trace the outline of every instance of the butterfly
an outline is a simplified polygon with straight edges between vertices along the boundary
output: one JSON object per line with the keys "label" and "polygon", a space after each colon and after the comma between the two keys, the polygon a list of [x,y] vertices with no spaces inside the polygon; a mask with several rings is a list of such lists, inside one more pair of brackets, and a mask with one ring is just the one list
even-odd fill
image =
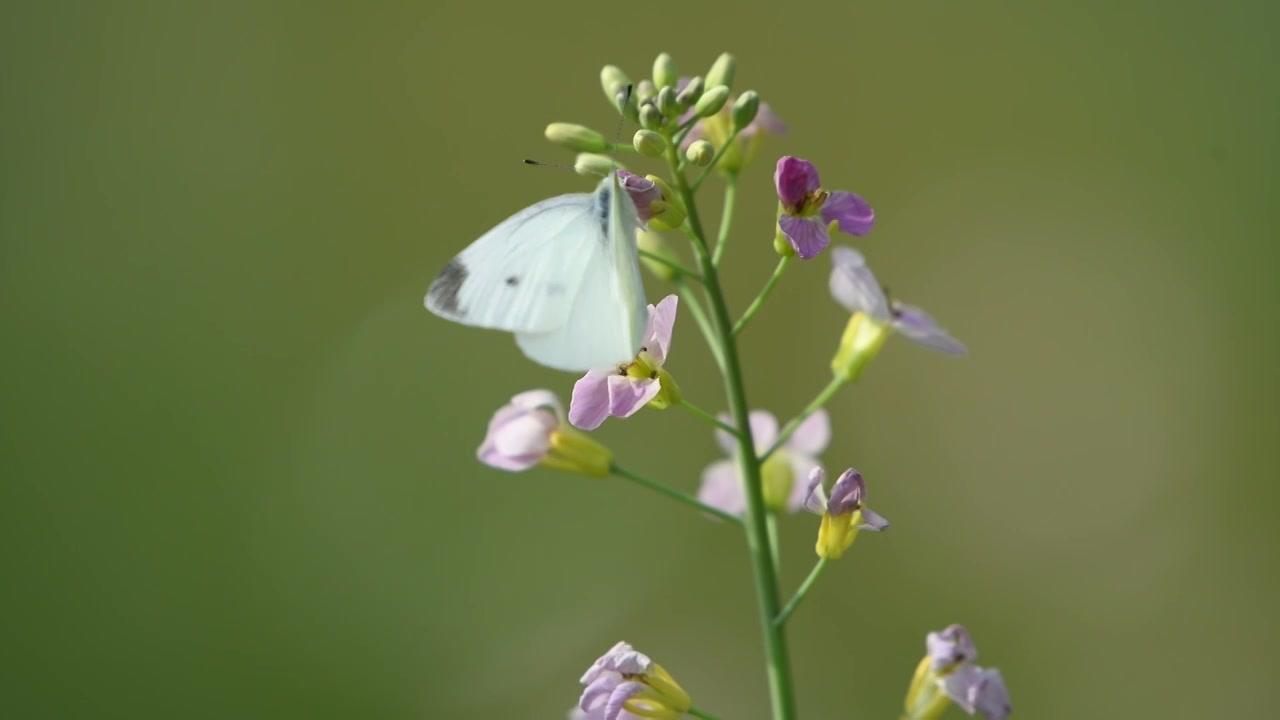
{"label": "butterfly", "polygon": [[594,192],[567,194],[537,202],[494,227],[452,259],[430,286],[423,304],[434,314],[461,324],[512,332],[522,352],[536,363],[559,370],[578,371],[606,368],[631,360],[640,348],[648,314],[637,254],[636,231],[642,226],[634,204],[614,171],[601,181]]}

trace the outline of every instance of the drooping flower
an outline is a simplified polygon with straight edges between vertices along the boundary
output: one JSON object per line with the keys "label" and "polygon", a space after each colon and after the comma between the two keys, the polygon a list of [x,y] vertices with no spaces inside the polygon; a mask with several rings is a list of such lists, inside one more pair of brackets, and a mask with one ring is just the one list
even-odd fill
{"label": "drooping flower", "polygon": [[579,682],[586,687],[580,699],[579,706],[588,720],[636,720],[640,717],[649,718],[678,718],[692,707],[691,698],[662,667],[624,642],[620,642],[590,667]]}
{"label": "drooping flower", "polygon": [[[736,98],[730,98],[719,111],[696,122],[682,141],[681,148],[685,149],[696,140],[705,140],[718,150],[725,146],[724,151],[716,166],[717,170],[723,173],[738,173],[755,158],[765,135],[785,135],[788,129],[766,102],[760,102],[753,118],[737,135],[733,137],[733,108],[737,105]],[[694,115],[691,111],[679,120],[682,124]],[[682,79],[679,86],[682,90],[689,80]]]}
{"label": "drooping flower", "polygon": [[567,425],[559,400],[549,390],[532,390],[514,396],[509,404],[499,409],[490,420],[485,438],[476,454],[480,461],[494,468],[515,472],[527,470],[539,464],[571,472],[600,477],[609,475],[612,458],[611,450]]}
{"label": "drooping flower", "polygon": [[820,253],[830,243],[830,233],[836,229],[857,236],[863,236],[870,232],[874,223],[874,212],[867,202],[857,195],[846,191],[826,191],[821,189],[818,172],[808,161],[791,156],[784,156],[778,160],[775,172],[775,185],[780,205],[778,229],[785,244],[778,248],[781,253],[787,247],[802,259],[809,259]]}
{"label": "drooping flower", "polygon": [[648,305],[649,317],[644,344],[634,361],[606,370],[590,370],[574,384],[568,418],[577,427],[588,430],[596,428],[610,416],[629,417],[647,404],[663,409],[680,401],[678,386],[663,366],[669,355],[679,296],[669,295],[656,305]]}
{"label": "drooping flower", "polygon": [[928,633],[926,640],[926,654],[918,666],[905,701],[906,717],[910,720],[933,720],[940,716],[950,702],[957,704],[970,715],[979,714],[986,720],[1005,720],[1012,712],[1009,695],[999,670],[983,668],[973,663],[978,654],[965,628],[954,624],[941,631]]}
{"label": "drooping flower", "polygon": [[[814,469],[820,467],[818,457],[826,449],[831,437],[830,419],[825,409],[820,409],[803,421],[785,444],[767,458],[762,467],[763,493],[766,506],[775,511],[796,511],[803,507],[807,489],[801,481]],[[741,516],[746,510],[745,490],[739,470],[737,438],[722,430],[716,430],[716,441],[731,458],[715,461],[704,469],[697,496],[701,502],[731,514]],[[764,453],[777,441],[779,430],[776,418],[768,411],[758,410],[748,414],[756,454]],[[720,415],[722,420],[729,422],[728,416]]]}
{"label": "drooping flower", "polygon": [[839,559],[851,545],[860,530],[879,532],[889,528],[889,521],[863,505],[866,493],[865,483],[861,474],[851,468],[843,472],[832,487],[829,499],[823,488],[825,473],[821,467],[814,467],[809,475],[805,504],[806,510],[822,516],[816,547],[819,557],[827,559]]}
{"label": "drooping flower", "polygon": [[678,228],[682,225],[686,216],[686,210],[667,183],[655,175],[641,177],[620,168],[617,172],[621,184],[632,200],[636,208],[639,220],[656,230],[670,230]]}
{"label": "drooping flower", "polygon": [[839,349],[831,364],[835,373],[853,381],[869,360],[876,354],[891,331],[917,344],[950,355],[964,355],[966,347],[951,336],[920,308],[897,301],[888,299],[860,253],[852,248],[841,246],[832,249],[833,268],[830,278],[830,291],[835,300],[853,314],[843,334]]}

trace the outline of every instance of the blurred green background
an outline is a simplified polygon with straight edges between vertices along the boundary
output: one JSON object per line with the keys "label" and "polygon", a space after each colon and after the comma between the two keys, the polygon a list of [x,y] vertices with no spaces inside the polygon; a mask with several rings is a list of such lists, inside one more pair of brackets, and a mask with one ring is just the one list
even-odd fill
{"label": "blurred green background", "polygon": [[[829,467],[857,466],[869,479],[873,506],[896,524],[890,534],[865,537],[823,580],[794,620],[791,636],[803,718],[894,718],[928,630],[961,621],[973,632],[985,663],[1003,669],[1020,718],[1269,716],[1277,705],[1277,313],[1278,5],[1264,2],[1084,2],[628,4],[624,3],[6,3],[0,14],[0,327],[3,620],[0,714],[15,718],[560,718],[578,695],[577,677],[600,652],[624,638],[666,665],[704,708],[727,720],[765,717],[762,663],[747,560],[738,533],[620,481],[488,470],[472,459],[489,415],[513,393],[538,386],[567,395],[574,377],[529,365],[508,336],[450,325],[421,309],[423,291],[450,256],[509,213],[546,196],[590,189],[595,180],[520,166],[522,157],[571,162],[541,138],[545,122],[569,119],[613,131],[596,73],[610,61],[642,78],[659,50],[700,74],[723,49],[738,55],[738,88],[755,87],[791,127],[746,175],[726,281],[739,311],[771,270],[772,160],[783,153],[815,160],[828,187],[858,190],[877,208],[877,230],[859,244],[895,294],[926,307],[972,349],[960,362],[892,341],[862,381],[836,399]],[[826,257],[793,268],[743,340],[752,404],[788,417],[820,388],[845,315],[826,295]],[[627,464],[689,491],[717,452],[710,433],[686,413],[648,411],[597,432]],[[722,392],[692,322],[679,324],[672,368],[691,400],[717,410]],[[816,520],[806,515],[783,523],[785,593],[810,569]]]}

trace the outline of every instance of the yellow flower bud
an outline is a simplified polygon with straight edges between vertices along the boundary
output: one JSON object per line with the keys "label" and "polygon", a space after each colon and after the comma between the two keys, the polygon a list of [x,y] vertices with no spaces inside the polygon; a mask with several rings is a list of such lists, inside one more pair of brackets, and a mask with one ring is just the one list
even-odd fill
{"label": "yellow flower bud", "polygon": [[715,148],[711,143],[705,140],[697,140],[690,144],[685,153],[689,162],[698,167],[705,167],[710,164],[715,155]]}
{"label": "yellow flower bud", "polygon": [[730,53],[722,53],[713,64],[706,76],[706,88],[714,88],[719,86],[732,87],[736,68],[736,60]]}
{"label": "yellow flower bud", "polygon": [[666,148],[667,144],[663,136],[656,132],[646,129],[637,130],[633,138],[633,144],[635,148],[640,154],[651,157],[658,157],[662,155]]}
{"label": "yellow flower bud", "polygon": [[724,106],[729,96],[729,89],[725,86],[718,86],[706,90],[696,103],[695,108],[696,114],[700,117],[707,117],[715,114]]}
{"label": "yellow flower bud", "polygon": [[554,143],[575,151],[598,153],[603,152],[609,147],[603,135],[585,126],[569,123],[558,122],[549,124],[545,131],[546,138]]}
{"label": "yellow flower bud", "polygon": [[671,55],[665,52],[658,55],[654,62],[653,69],[653,83],[659,89],[675,85],[678,80],[678,71],[675,63]]}

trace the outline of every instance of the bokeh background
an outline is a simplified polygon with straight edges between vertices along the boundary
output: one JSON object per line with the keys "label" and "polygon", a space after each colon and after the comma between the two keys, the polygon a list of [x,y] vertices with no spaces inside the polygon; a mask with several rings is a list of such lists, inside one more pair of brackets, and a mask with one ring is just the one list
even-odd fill
{"label": "bokeh background", "polygon": [[[579,673],[604,649],[625,638],[669,667],[701,706],[726,720],[765,718],[763,673],[748,561],[738,533],[620,481],[488,470],[472,458],[490,413],[513,393],[537,386],[567,394],[574,377],[529,365],[506,335],[452,326],[421,309],[423,291],[450,256],[504,216],[545,196],[589,189],[595,180],[520,165],[524,157],[571,162],[541,138],[544,123],[565,119],[614,130],[596,75],[605,62],[644,77],[656,52],[671,51],[684,71],[702,73],[722,49],[738,55],[738,88],[757,88],[791,127],[744,177],[740,212],[725,274],[739,311],[771,270],[772,159],[786,153],[815,160],[828,187],[857,190],[876,206],[878,227],[859,244],[896,294],[929,309],[972,349],[959,362],[892,340],[861,382],[831,404],[836,432],[828,466],[856,465],[870,480],[872,506],[896,523],[890,534],[864,537],[824,578],[791,625],[802,718],[894,718],[927,631],[961,621],[974,633],[985,662],[1003,669],[1020,717],[1265,717],[1277,706],[1277,274],[1278,5],[1265,2],[981,2],[636,5],[624,3],[6,3],[0,14],[0,518],[0,715],[15,718],[560,718],[577,697]],[[752,404],[788,417],[821,387],[845,315],[826,295],[826,257],[794,267],[743,340]],[[689,491],[717,452],[710,433],[688,414],[646,412],[598,431],[627,464]],[[716,410],[722,390],[691,322],[681,322],[671,367],[690,399]],[[804,515],[783,522],[785,592],[809,571],[816,520]]]}

